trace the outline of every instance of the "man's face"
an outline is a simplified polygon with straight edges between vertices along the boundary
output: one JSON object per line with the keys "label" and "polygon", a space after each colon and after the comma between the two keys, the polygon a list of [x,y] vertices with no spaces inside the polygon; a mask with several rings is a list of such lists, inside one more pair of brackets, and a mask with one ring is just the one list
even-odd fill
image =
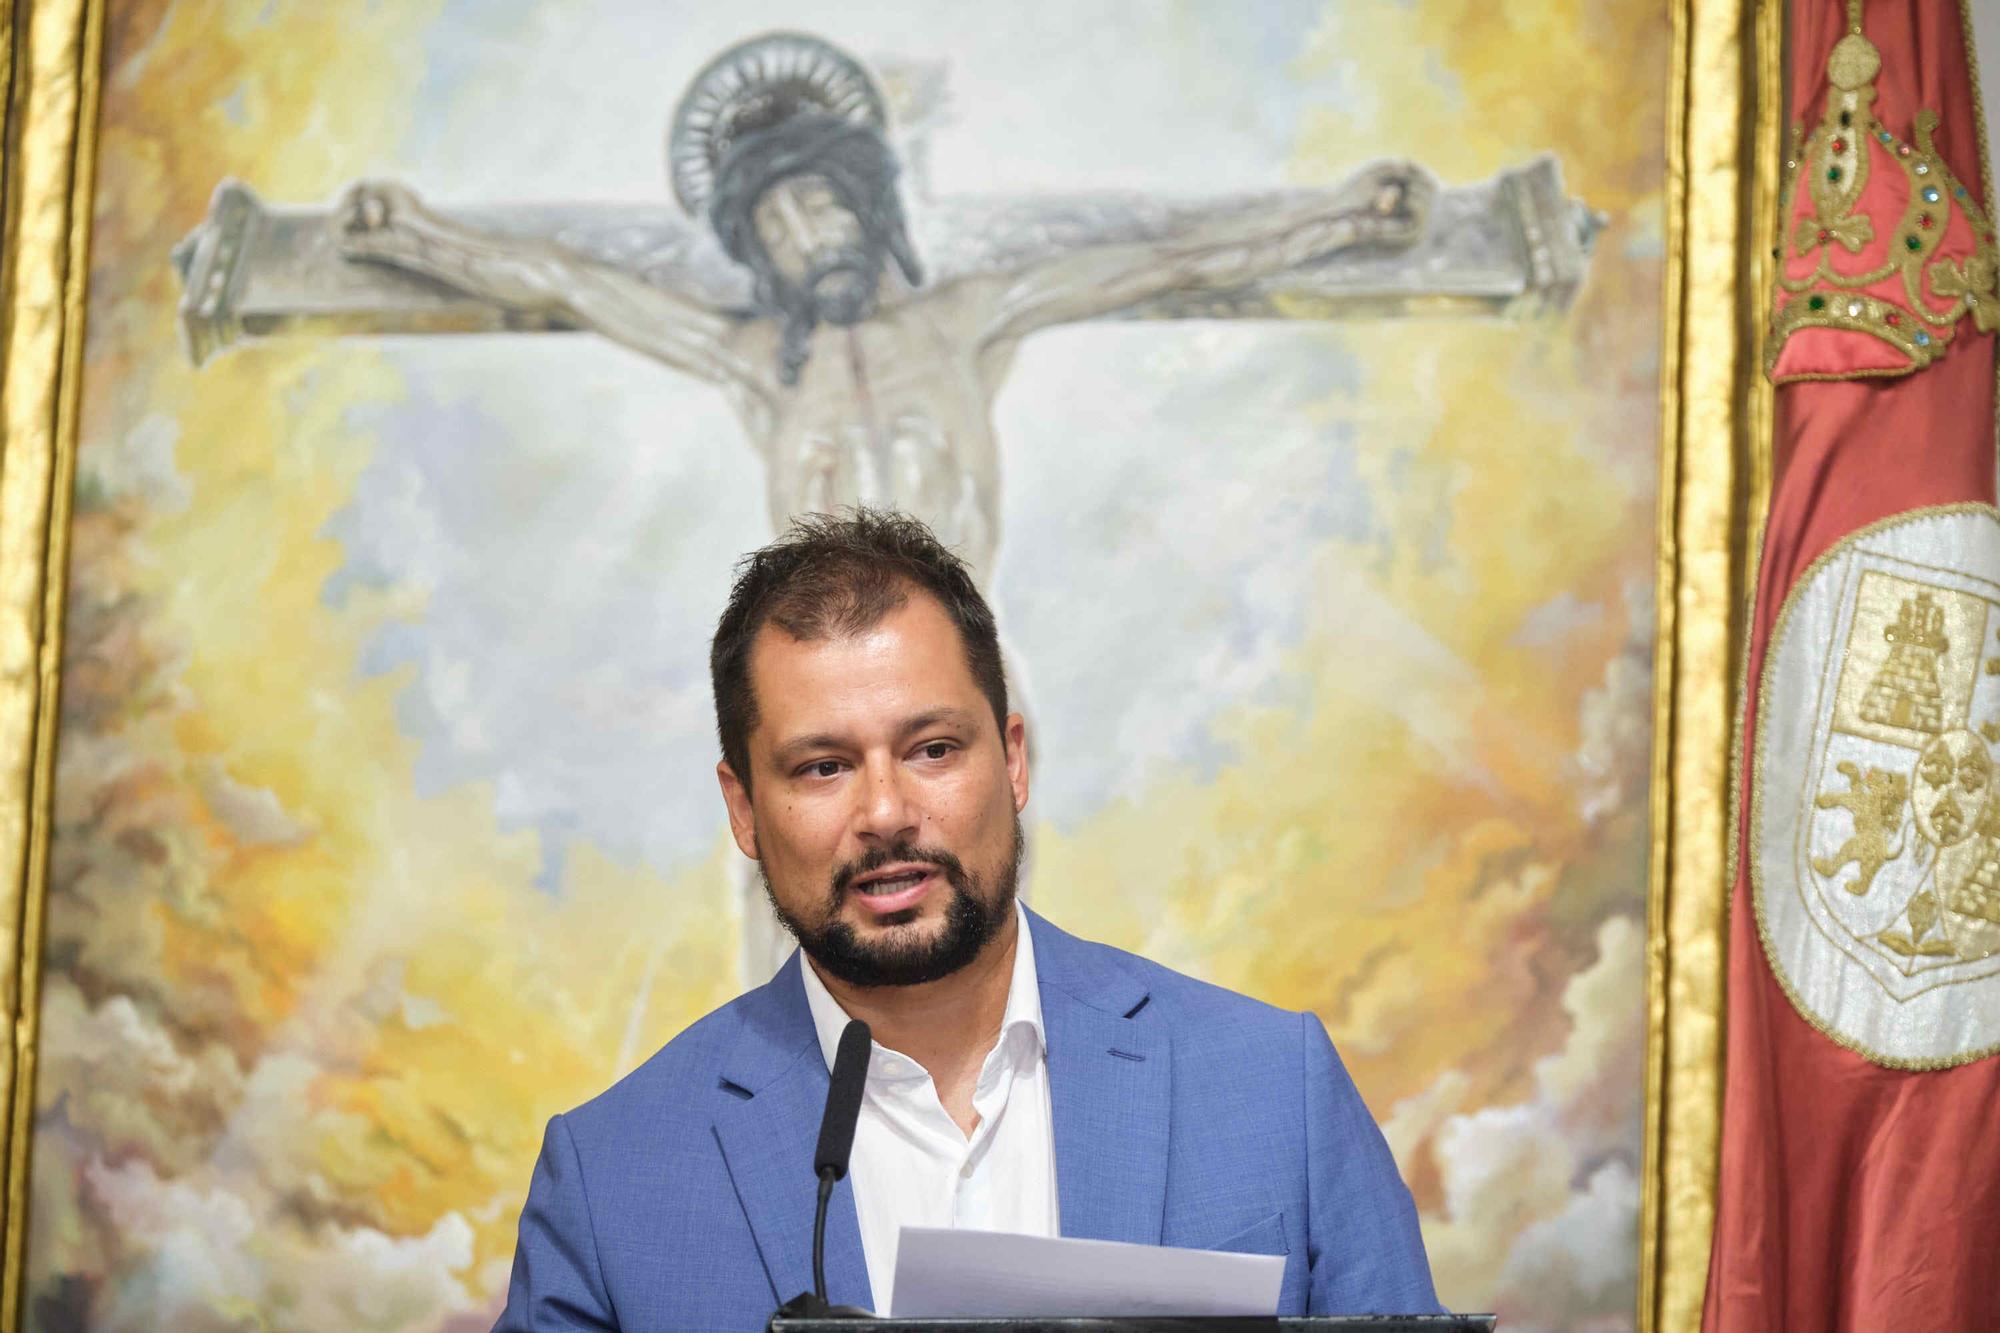
{"label": "man's face", "polygon": [[753,642],[748,672],[760,719],[748,739],[753,788],[747,791],[725,761],[718,770],[737,844],[759,863],[778,914],[825,971],[855,985],[913,984],[936,979],[968,963],[1002,926],[1011,907],[1019,850],[1018,815],[1028,797],[1024,721],[1011,714],[1002,730],[972,676],[957,628],[935,599],[913,590],[906,604],[857,636],[803,642],[768,624]]}
{"label": "man's face", "polygon": [[753,207],[752,221],[765,251],[783,282],[808,299],[818,319],[840,326],[856,324],[872,313],[882,258],[869,243],[861,221],[824,177],[808,175],[782,180],[765,190]]}

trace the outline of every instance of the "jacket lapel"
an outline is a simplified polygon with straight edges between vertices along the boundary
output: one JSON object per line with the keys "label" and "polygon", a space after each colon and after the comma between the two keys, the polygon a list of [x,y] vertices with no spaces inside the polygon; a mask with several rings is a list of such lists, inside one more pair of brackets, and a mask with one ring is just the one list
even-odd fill
{"label": "jacket lapel", "polygon": [[[747,998],[742,1026],[724,1064],[714,1128],[732,1184],[749,1223],[773,1289],[774,1306],[812,1288],[811,1241],[817,1186],[811,1164],[830,1080],[797,969],[803,964],[797,952],[770,982]],[[873,1308],[850,1179],[839,1181],[829,1203],[825,1256],[829,1301]]]}
{"label": "jacket lapel", "polygon": [[1162,1241],[1170,1124],[1171,1042],[1156,1016],[1146,1011],[1147,987],[1116,963],[1116,954],[1092,949],[1030,912],[1047,1047],[1061,1234],[1066,1237],[1158,1244]]}

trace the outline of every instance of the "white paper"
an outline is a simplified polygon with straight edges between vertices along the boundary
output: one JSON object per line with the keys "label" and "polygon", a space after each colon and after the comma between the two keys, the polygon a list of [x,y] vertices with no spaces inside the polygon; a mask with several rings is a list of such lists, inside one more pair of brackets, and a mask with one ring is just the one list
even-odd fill
{"label": "white paper", "polygon": [[1164,1315],[1275,1315],[1286,1258],[1101,1241],[1043,1237],[987,1231],[903,1227],[891,1292],[895,1318]]}

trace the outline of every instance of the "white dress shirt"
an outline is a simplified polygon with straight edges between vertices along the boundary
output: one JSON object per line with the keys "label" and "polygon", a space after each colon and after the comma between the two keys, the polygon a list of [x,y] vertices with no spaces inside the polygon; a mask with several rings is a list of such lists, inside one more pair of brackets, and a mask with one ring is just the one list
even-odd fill
{"label": "white dress shirt", "polygon": [[[1026,916],[1017,903],[1017,946],[999,1038],[981,1068],[972,1103],[980,1119],[969,1139],[945,1111],[929,1073],[913,1059],[874,1043],[850,1163],[850,1178],[876,1314],[892,1315],[892,1285],[901,1226],[993,1230],[1052,1237],[1059,1235],[1052,1115],[1045,1056],[1045,1037],[1032,944]],[[848,1017],[807,960],[801,970],[808,1003],[829,1070]]]}

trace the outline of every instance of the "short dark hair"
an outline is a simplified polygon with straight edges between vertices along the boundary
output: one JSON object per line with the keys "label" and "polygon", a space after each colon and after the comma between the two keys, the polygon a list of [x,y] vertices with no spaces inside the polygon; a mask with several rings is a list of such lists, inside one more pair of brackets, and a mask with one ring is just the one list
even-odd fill
{"label": "short dark hair", "polygon": [[906,603],[912,590],[933,596],[957,627],[971,673],[1003,730],[1009,704],[995,619],[968,567],[919,520],[894,510],[854,508],[831,514],[809,514],[794,519],[783,536],[739,560],[728,601],[712,642],[710,662],[719,740],[725,761],[748,790],[751,780],[747,740],[759,717],[749,675],[751,644],[768,622],[801,642],[860,634]]}

